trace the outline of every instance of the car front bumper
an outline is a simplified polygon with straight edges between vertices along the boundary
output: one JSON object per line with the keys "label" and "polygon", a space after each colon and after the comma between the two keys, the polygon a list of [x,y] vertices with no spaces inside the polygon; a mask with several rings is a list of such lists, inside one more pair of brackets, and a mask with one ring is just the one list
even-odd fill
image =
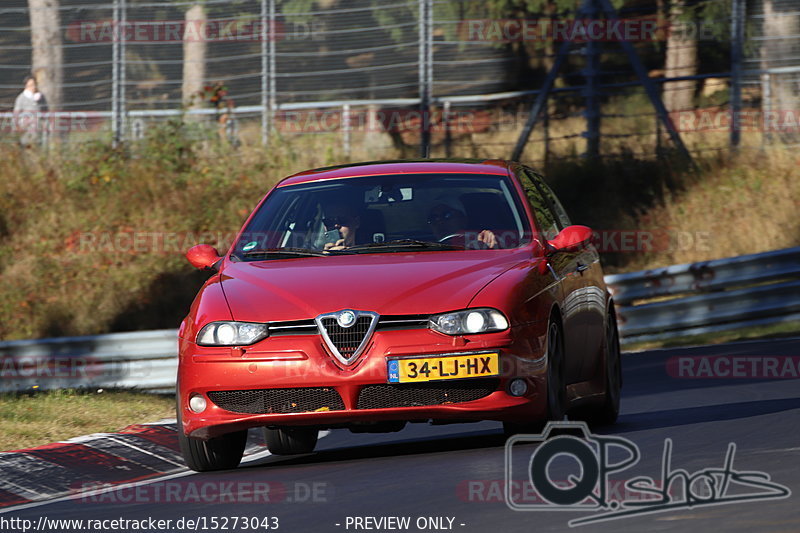
{"label": "car front bumper", "polygon": [[[543,334],[533,325],[514,327],[504,332],[462,337],[450,337],[424,329],[375,332],[363,355],[350,366],[344,367],[331,356],[318,335],[299,335],[268,338],[250,348],[202,347],[187,339],[180,339],[178,382],[179,407],[185,434],[204,439],[239,430],[261,426],[316,426],[321,428],[395,421],[468,420],[527,421],[543,417],[546,409],[546,368],[541,341]],[[389,398],[376,409],[364,401],[365,389],[379,386],[369,391],[373,399],[383,391],[417,385],[388,383],[387,360],[392,357],[491,353],[499,353],[501,374],[497,377],[441,380],[420,387],[455,391],[454,401],[447,399],[430,405],[394,406]],[[326,404],[324,399],[306,408],[302,400],[297,401],[297,412],[237,412],[219,399],[220,391],[229,391],[228,396],[246,396],[250,398],[259,391],[279,390],[284,406],[293,404],[291,389],[323,393],[328,398],[341,398],[340,404]],[[522,376],[529,388],[524,396],[513,396],[508,391],[508,382]],[[199,393],[207,399],[207,408],[199,414],[188,409],[189,398]],[[468,391],[475,384],[482,392]],[[479,394],[478,399],[469,399],[470,394]],[[212,398],[229,408],[220,407]]]}

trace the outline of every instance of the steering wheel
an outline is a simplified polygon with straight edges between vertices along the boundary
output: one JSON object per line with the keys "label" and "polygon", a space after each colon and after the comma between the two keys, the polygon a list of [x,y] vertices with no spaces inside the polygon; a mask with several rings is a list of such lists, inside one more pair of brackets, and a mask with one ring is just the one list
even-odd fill
{"label": "steering wheel", "polygon": [[450,240],[458,237],[465,238],[465,234],[461,232],[457,232],[459,233],[453,233],[439,239],[438,242],[443,243],[445,243]]}

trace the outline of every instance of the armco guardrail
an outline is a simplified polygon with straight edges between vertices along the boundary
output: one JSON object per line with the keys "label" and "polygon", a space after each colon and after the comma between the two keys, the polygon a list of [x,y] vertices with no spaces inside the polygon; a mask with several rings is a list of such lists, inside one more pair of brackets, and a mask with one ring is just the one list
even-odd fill
{"label": "armco guardrail", "polygon": [[606,282],[615,298],[623,343],[657,340],[800,320],[800,247],[730,258],[679,265],[626,274],[606,276]]}
{"label": "armco guardrail", "polygon": [[[606,282],[615,298],[623,343],[664,339],[790,321],[800,321],[800,247],[789,249],[618,275],[606,276]],[[132,388],[155,392],[170,392],[174,389],[177,365],[177,330],[158,330],[93,336],[0,342],[0,392],[64,388]]]}
{"label": "armco guardrail", "polygon": [[177,365],[177,329],[119,333],[93,336],[0,342],[0,392],[21,391],[36,389],[86,388],[133,388],[156,392],[169,392],[175,388]]}

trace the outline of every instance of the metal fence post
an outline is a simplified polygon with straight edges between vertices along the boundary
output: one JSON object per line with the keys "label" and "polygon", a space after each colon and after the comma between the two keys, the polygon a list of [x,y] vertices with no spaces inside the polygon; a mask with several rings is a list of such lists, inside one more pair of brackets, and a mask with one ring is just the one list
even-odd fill
{"label": "metal fence post", "polygon": [[261,93],[261,105],[262,109],[261,124],[261,142],[264,147],[268,144],[269,136],[269,116],[268,107],[269,103],[268,90],[268,39],[272,37],[270,33],[271,28],[269,28],[267,0],[261,0]]}
{"label": "metal fence post", "polygon": [[[586,131],[584,135],[586,139],[586,157],[593,159],[599,157],[600,143],[600,110],[598,98],[598,76],[600,69],[600,44],[590,37],[585,47],[586,65],[584,69],[585,83],[584,91],[586,106],[584,113],[586,121]],[[593,0],[588,3],[588,19],[593,20],[598,19],[598,10]]]}
{"label": "metal fence post", "polygon": [[761,75],[762,109],[762,150],[766,144],[771,144],[772,140],[772,135],[768,125],[768,122],[771,111],[772,103],[772,83],[771,74],[768,72]]}
{"label": "metal fence post", "polygon": [[428,49],[428,0],[418,0],[419,34],[418,50],[419,72],[419,95],[420,99],[419,108],[421,117],[420,128],[420,157],[425,158],[429,157],[430,143],[429,115],[430,111],[430,98],[428,78],[429,70],[427,64],[429,60]]}
{"label": "metal fence post", "polygon": [[442,120],[442,124],[444,132],[445,157],[449,158],[452,157],[452,147],[451,116],[451,101],[446,99],[443,103]]}
{"label": "metal fence post", "polygon": [[270,35],[268,42],[268,54],[269,58],[268,65],[268,75],[269,79],[268,96],[268,119],[269,127],[272,128],[275,117],[275,112],[277,108],[276,79],[276,48],[277,36],[276,13],[276,0],[268,0],[269,31]]}
{"label": "metal fence post", "polygon": [[349,158],[351,150],[351,141],[350,137],[351,125],[350,104],[343,104],[342,109],[342,125],[341,127],[343,135],[343,153]]}
{"label": "metal fence post", "polygon": [[[428,116],[425,124],[428,137],[429,146],[431,142],[432,111],[430,103],[434,96],[433,77],[434,76],[433,63],[433,0],[426,0],[426,80],[427,88],[426,92],[428,97]],[[427,151],[430,153],[430,145]]]}
{"label": "metal fence post", "polygon": [[744,31],[745,0],[732,0],[731,41],[731,87],[730,110],[731,115],[730,144],[732,149],[737,149],[741,139],[741,130],[740,117],[742,105],[741,92]]}
{"label": "metal fence post", "polygon": [[119,119],[118,125],[119,131],[119,141],[122,142],[126,139],[127,122],[126,82],[127,84],[126,71],[127,66],[126,57],[126,48],[127,4],[127,0],[119,0],[120,4],[120,18],[121,30],[119,38],[120,42],[119,69],[119,105],[118,103]]}
{"label": "metal fence post", "polygon": [[114,0],[112,11],[113,26],[112,39],[112,76],[111,99],[112,108],[111,119],[112,141],[115,147],[119,142],[119,105],[120,43],[120,0]]}

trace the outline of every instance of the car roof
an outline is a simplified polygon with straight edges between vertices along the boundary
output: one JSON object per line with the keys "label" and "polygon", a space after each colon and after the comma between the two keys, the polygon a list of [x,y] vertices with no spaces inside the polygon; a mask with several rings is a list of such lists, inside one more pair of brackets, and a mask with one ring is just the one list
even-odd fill
{"label": "car roof", "polygon": [[497,175],[509,175],[509,161],[493,159],[422,159],[415,160],[377,161],[326,167],[304,171],[290,176],[281,181],[277,186],[281,187],[285,186],[331,179],[367,176],[374,175],[385,175],[409,173],[475,173]]}

